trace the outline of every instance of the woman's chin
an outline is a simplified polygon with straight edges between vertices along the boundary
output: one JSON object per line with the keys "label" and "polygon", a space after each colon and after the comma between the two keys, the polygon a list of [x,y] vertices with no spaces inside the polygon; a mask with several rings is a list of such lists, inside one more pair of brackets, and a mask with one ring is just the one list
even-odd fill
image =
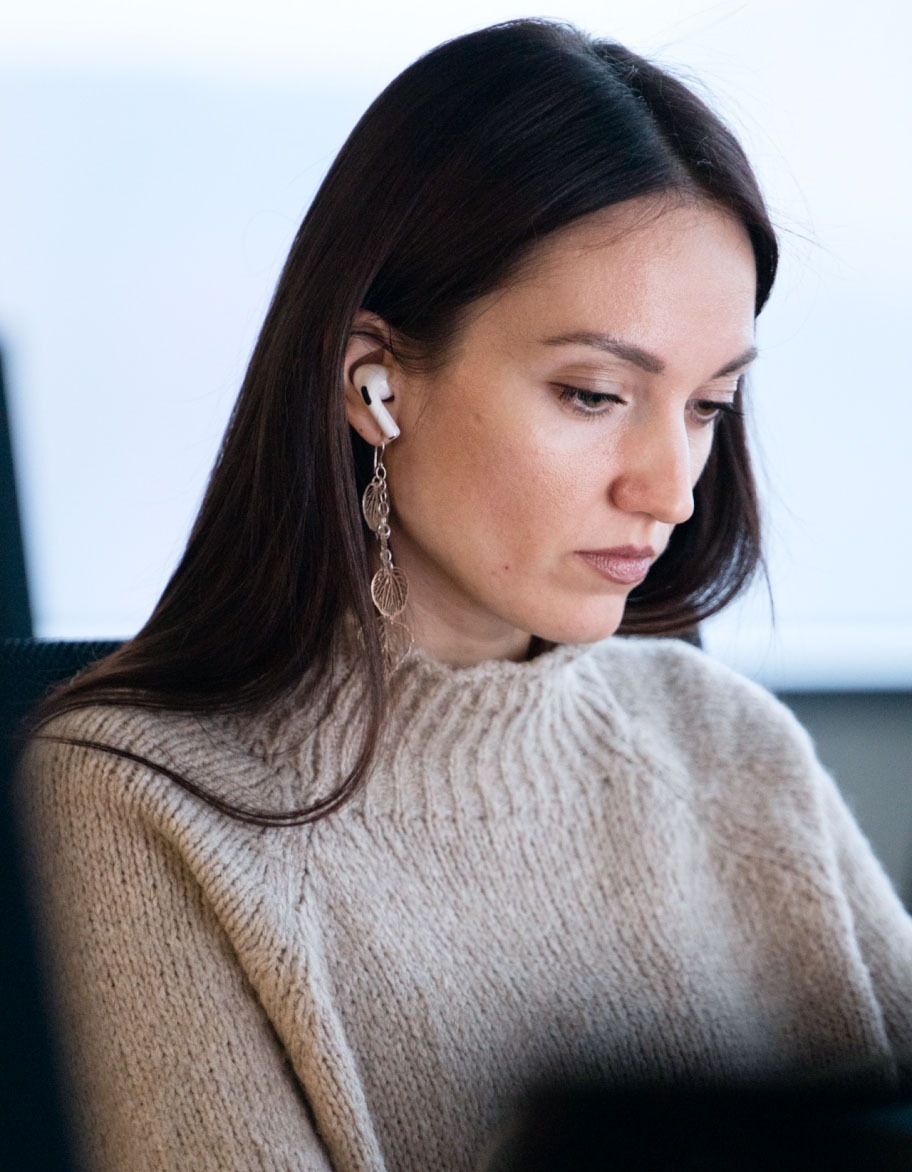
{"label": "woman's chin", "polygon": [[599,642],[610,637],[616,633],[623,619],[624,607],[621,605],[607,613],[603,610],[599,613],[590,615],[578,613],[571,616],[560,616],[549,622],[540,623],[535,631],[537,637],[547,642],[559,644],[585,644]]}

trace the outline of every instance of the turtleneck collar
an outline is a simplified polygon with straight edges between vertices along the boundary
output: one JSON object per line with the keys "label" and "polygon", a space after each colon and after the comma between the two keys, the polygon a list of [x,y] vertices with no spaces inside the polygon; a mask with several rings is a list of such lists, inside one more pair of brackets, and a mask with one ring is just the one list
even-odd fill
{"label": "turtleneck collar", "polygon": [[[624,723],[607,683],[602,662],[608,644],[554,646],[528,661],[489,660],[466,666],[450,666],[415,648],[391,677],[391,704],[370,780],[362,794],[352,803],[352,811],[396,819],[488,817],[502,811],[529,811],[543,800],[554,801],[555,779],[575,770],[582,756],[603,756],[605,740],[624,741]],[[333,706],[333,716],[315,736],[341,755],[354,749],[358,724],[355,696],[343,685]]]}

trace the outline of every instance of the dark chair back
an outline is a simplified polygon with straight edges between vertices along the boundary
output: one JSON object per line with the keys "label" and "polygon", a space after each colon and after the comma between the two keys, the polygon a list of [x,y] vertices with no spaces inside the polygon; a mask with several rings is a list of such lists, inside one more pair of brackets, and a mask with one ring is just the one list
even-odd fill
{"label": "dark chair back", "polygon": [[2,354],[0,354],[0,552],[0,637],[27,637],[32,635],[32,622],[15,471],[13,461],[13,445],[6,399]]}
{"label": "dark chair back", "polygon": [[[0,732],[3,738],[3,752],[11,754],[11,737],[28,712],[58,684],[71,678],[85,667],[117,649],[121,644],[116,641],[68,641],[31,638],[0,638]],[[7,765],[12,757],[6,756]]]}

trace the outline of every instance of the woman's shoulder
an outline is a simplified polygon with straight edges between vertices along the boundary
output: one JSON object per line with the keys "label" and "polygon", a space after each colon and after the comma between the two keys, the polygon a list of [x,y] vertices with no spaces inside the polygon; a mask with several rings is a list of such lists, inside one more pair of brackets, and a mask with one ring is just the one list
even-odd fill
{"label": "woman's shoulder", "polygon": [[186,714],[173,710],[146,706],[143,702],[127,699],[124,703],[90,702],[62,709],[40,724],[29,742],[29,750],[41,752],[53,744],[60,744],[72,741],[96,741],[116,744],[121,747],[140,749],[142,745],[153,742],[168,742],[186,723]]}
{"label": "woman's shoulder", "polygon": [[191,740],[178,715],[129,705],[92,704],[59,712],[35,730],[22,751],[16,772],[17,796],[24,809],[44,822],[61,819],[68,810],[81,817],[92,817],[92,812],[112,814],[116,808],[124,814],[141,806],[150,808],[168,791],[162,784],[167,778],[161,771],[175,768],[181,759],[180,743]]}
{"label": "woman's shoulder", "polygon": [[53,801],[67,800],[76,793],[80,802],[172,807],[186,802],[189,792],[211,795],[229,805],[284,808],[292,791],[300,793],[301,779],[293,749],[296,744],[287,713],[200,712],[151,707],[140,703],[86,705],[59,713],[35,732],[24,750],[18,771],[23,785]]}
{"label": "woman's shoulder", "polygon": [[205,739],[204,722],[197,714],[145,706],[140,703],[127,702],[122,704],[106,703],[91,703],[63,710],[41,724],[30,737],[23,755],[25,764],[58,761],[76,756],[88,761],[91,754],[106,753],[108,758],[126,761],[148,758],[172,768],[178,761],[186,763],[202,752]]}
{"label": "woman's shoulder", "polygon": [[806,826],[829,796],[834,784],[818,761],[811,738],[787,707],[767,690],[694,647],[675,639],[614,638],[597,650],[594,661],[622,714],[630,740],[640,758],[651,762],[687,800],[722,817],[735,816],[739,822],[765,821],[772,816]]}
{"label": "woman's shoulder", "polygon": [[772,725],[803,736],[803,731],[787,708],[765,688],[740,674],[693,645],[674,638],[615,637],[593,648],[592,663],[604,677],[617,701],[632,714],[651,715],[659,722],[666,721],[691,728],[725,728],[734,724],[746,735],[764,738]]}

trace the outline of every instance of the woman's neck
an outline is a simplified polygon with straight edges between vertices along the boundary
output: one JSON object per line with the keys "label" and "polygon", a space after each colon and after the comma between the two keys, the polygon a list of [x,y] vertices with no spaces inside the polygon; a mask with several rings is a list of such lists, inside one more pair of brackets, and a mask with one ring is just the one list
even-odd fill
{"label": "woman's neck", "polygon": [[459,613],[428,612],[417,600],[408,606],[404,618],[413,638],[415,646],[437,661],[457,667],[465,667],[489,660],[524,661],[540,650],[539,641],[526,632],[501,624],[480,624]]}

